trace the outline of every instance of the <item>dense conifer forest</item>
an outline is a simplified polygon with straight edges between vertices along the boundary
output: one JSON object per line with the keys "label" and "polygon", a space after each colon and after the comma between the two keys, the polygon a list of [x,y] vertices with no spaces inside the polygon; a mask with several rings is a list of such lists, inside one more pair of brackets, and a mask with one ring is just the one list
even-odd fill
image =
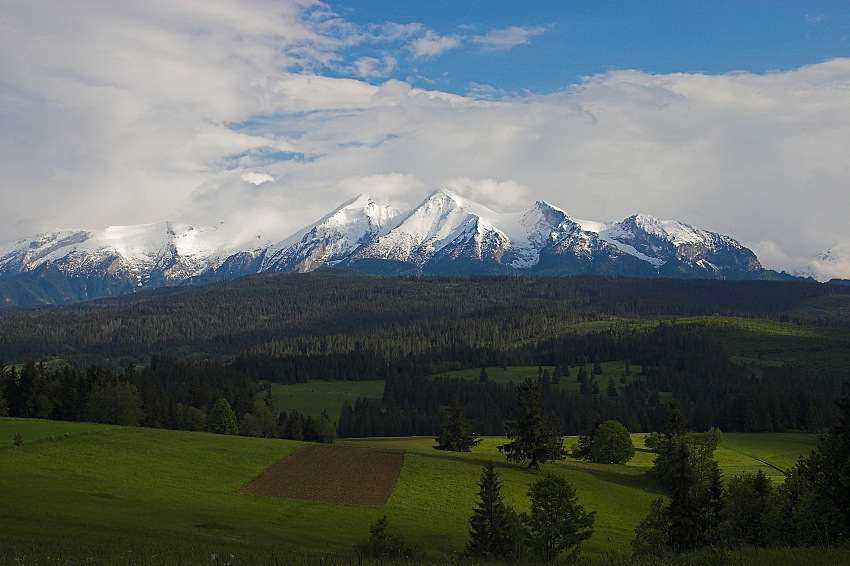
{"label": "dense conifer forest", "polygon": [[[846,394],[850,373],[850,288],[809,282],[676,280],[589,276],[563,277],[369,277],[337,269],[302,275],[260,275],[198,287],[157,290],[51,309],[10,312],[0,317],[0,383],[7,414],[72,420],[129,421],[153,427],[198,428],[217,399],[226,398],[240,420],[256,411],[253,396],[271,383],[296,383],[311,380],[386,380],[382,403],[363,398],[327,418],[337,423],[339,436],[436,435],[453,397],[458,396],[477,434],[501,436],[519,385],[449,377],[444,374],[457,369],[517,366],[555,366],[559,379],[577,379],[576,365],[590,375],[600,361],[625,360],[632,371],[617,388],[589,377],[579,393],[552,386],[552,376],[538,376],[547,410],[556,415],[564,434],[579,434],[599,409],[632,431],[659,430],[670,397],[682,403],[694,430],[756,431],[821,430],[834,415],[833,402]],[[92,393],[121,397],[130,415],[97,414]],[[263,433],[286,436],[286,422],[278,422]]]}

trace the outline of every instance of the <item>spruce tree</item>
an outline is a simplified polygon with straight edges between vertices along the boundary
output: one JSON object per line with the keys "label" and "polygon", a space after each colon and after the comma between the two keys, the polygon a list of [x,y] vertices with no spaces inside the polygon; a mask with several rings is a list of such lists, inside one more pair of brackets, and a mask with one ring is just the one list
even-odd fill
{"label": "spruce tree", "polygon": [[605,422],[604,416],[601,408],[597,407],[592,420],[588,424],[583,433],[579,436],[578,449],[573,452],[572,456],[577,459],[589,459],[591,454],[591,447],[597,431],[600,426]]}
{"label": "spruce tree", "polygon": [[479,482],[478,501],[469,520],[470,526],[469,532],[470,538],[465,550],[466,556],[503,559],[508,558],[515,554],[517,545],[517,516],[513,509],[505,504],[501,495],[502,484],[492,462],[487,462],[482,471]]}
{"label": "spruce tree", "polygon": [[460,403],[459,398],[455,396],[448,410],[448,415],[445,422],[440,428],[439,432],[435,439],[438,444],[435,448],[441,450],[445,450],[459,452],[470,452],[472,447],[478,444],[482,439],[475,439],[472,429],[472,423],[464,416],[464,408]]}
{"label": "spruce tree", "polygon": [[566,452],[557,422],[543,415],[543,406],[538,384],[529,377],[518,389],[517,406],[511,409],[512,420],[505,423],[507,437],[513,441],[502,446],[508,461],[523,463],[529,461],[528,468],[538,469],[544,462],[564,459]]}

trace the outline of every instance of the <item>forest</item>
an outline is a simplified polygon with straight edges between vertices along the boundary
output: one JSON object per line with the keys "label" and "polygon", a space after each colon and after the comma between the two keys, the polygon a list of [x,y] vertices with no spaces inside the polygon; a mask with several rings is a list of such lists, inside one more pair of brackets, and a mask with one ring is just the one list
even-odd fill
{"label": "forest", "polygon": [[[260,275],[198,287],[152,291],[50,309],[8,312],[0,318],[0,389],[3,411],[10,416],[134,423],[152,427],[196,428],[218,398],[226,398],[240,421],[256,411],[255,395],[270,385],[323,380],[382,380],[386,384],[381,404],[365,398],[329,416],[340,436],[434,435],[444,416],[441,409],[459,396],[479,435],[501,435],[517,387],[486,380],[469,381],[445,375],[461,368],[542,367],[538,377],[547,409],[558,417],[564,434],[578,434],[599,408],[634,432],[659,430],[668,399],[680,401],[695,430],[759,431],[820,430],[831,422],[834,401],[846,394],[850,358],[850,287],[799,281],[728,281],[641,279],[593,276],[559,277],[369,277],[340,269],[300,275]],[[123,399],[128,416],[93,414],[92,392]],[[624,359],[629,375],[620,375],[612,394],[610,382],[597,383],[595,364]],[[578,392],[555,386],[561,380],[585,380]],[[541,366],[554,367],[554,377]]]}

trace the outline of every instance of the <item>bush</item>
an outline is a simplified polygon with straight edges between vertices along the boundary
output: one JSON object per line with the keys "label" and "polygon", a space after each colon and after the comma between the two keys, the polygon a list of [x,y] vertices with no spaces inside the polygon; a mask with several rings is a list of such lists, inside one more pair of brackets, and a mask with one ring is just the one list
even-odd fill
{"label": "bush", "polygon": [[410,543],[403,537],[397,535],[393,535],[386,532],[388,522],[385,514],[382,518],[377,520],[370,528],[370,535],[367,540],[356,547],[359,554],[364,557],[371,558],[415,558],[421,556],[422,551]]}
{"label": "bush", "polygon": [[590,460],[599,463],[614,463],[623,464],[629,461],[635,454],[635,449],[627,429],[617,421],[609,420],[601,424],[598,428],[590,445]]}

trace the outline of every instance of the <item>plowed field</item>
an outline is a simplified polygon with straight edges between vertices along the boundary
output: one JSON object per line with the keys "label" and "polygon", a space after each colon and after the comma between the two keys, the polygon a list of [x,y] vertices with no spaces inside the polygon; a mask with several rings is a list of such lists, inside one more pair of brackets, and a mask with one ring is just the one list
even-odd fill
{"label": "plowed field", "polygon": [[403,461],[403,451],[320,445],[305,445],[262,474],[257,479],[240,489],[238,493],[254,494],[296,499],[360,505],[383,505],[389,498],[401,469]]}

